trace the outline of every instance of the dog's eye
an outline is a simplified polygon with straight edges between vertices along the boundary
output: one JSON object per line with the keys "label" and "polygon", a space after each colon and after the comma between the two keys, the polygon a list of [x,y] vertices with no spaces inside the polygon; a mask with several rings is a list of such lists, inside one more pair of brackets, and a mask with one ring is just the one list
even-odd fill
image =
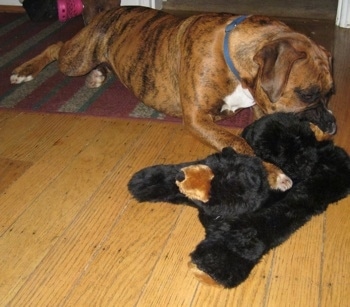
{"label": "dog's eye", "polygon": [[320,89],[317,87],[312,87],[308,89],[301,89],[299,88],[295,90],[300,100],[301,100],[306,103],[313,103],[319,100],[321,95]]}

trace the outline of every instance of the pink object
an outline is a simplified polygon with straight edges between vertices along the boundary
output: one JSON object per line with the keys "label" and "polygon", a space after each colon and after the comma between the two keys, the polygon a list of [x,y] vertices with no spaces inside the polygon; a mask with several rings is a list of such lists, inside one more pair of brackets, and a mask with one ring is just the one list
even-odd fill
{"label": "pink object", "polygon": [[82,1],[80,0],[57,0],[58,17],[59,21],[63,22],[67,21],[67,20],[79,15],[82,13],[84,7]]}

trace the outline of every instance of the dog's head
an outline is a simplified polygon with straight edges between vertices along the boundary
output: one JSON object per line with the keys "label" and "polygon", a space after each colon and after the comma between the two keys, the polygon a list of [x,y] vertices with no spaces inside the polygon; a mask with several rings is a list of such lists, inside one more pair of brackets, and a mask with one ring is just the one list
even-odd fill
{"label": "dog's head", "polygon": [[292,32],[270,42],[261,48],[254,56],[254,60],[259,66],[258,72],[251,87],[258,105],[265,114],[271,114],[277,112],[292,112],[298,114],[301,118],[309,121],[317,125],[324,131],[331,134],[336,133],[336,123],[335,118],[327,107],[330,97],[333,93],[334,86],[333,86],[331,58],[330,53],[323,48],[312,41],[302,34]]}

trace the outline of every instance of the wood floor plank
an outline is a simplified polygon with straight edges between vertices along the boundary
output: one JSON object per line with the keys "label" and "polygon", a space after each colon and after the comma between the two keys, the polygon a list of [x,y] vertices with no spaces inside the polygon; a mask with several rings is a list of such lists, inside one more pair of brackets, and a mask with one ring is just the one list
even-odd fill
{"label": "wood floor plank", "polygon": [[[99,121],[73,120],[71,123],[71,129],[67,134],[63,134],[60,140],[53,145],[48,143],[49,149],[44,156],[40,159],[30,168],[26,171],[25,175],[20,177],[15,184],[9,187],[5,193],[0,194],[1,212],[0,218],[1,232],[7,231],[17,218],[31,204],[36,201],[35,200],[67,166],[67,161],[72,160],[94,135],[105,126],[105,121]],[[36,121],[36,117],[29,117],[32,121]],[[47,121],[51,121],[51,116],[47,116]],[[88,124],[89,129],[85,128]]]}
{"label": "wood floor plank", "polygon": [[268,294],[266,302],[268,306],[273,306],[273,302],[284,300],[291,303],[291,305],[304,306],[318,306],[319,302],[320,272],[322,264],[322,253],[324,217],[323,215],[314,218],[300,229],[288,240],[278,247],[275,251],[271,275],[271,283],[268,290]]}
{"label": "wood floor plank", "polygon": [[[197,217],[197,210],[187,207],[182,209],[171,233],[163,249],[159,251],[159,259],[154,268],[145,287],[143,288],[142,293],[136,305],[137,306],[189,306],[193,300],[193,295],[198,287],[198,281],[192,274],[188,267],[189,257],[190,252],[194,249],[197,244],[204,235],[204,231]],[[164,210],[163,206],[170,206],[166,204],[159,204],[155,210],[159,211]]]}
{"label": "wood floor plank", "polygon": [[9,120],[17,116],[18,116],[19,112],[10,111],[2,109],[0,109],[0,129],[5,126],[7,125],[8,121]]}
{"label": "wood floor plank", "polygon": [[350,37],[348,29],[337,28],[335,32],[334,61],[334,74],[335,90],[336,94],[332,97],[330,107],[337,121],[338,131],[335,137],[335,143],[345,149],[349,154],[350,150],[350,138],[349,127],[350,111],[349,102],[350,92],[349,79],[350,71],[348,57],[348,50],[350,50]]}
{"label": "wood floor plank", "polygon": [[[10,263],[16,258],[16,266],[6,265],[6,269],[2,273],[2,277],[6,285],[1,288],[0,297],[6,301],[10,300],[41,261],[58,238],[66,228],[74,219],[76,215],[91,197],[108,172],[115,164],[115,158],[117,154],[124,155],[128,147],[136,140],[136,135],[145,132],[145,124],[135,125],[132,131],[119,129],[120,125],[116,122],[103,129],[92,138],[88,144],[84,143],[77,152],[74,148],[66,168],[54,178],[48,187],[40,193],[17,219],[10,229],[3,234],[0,243],[1,256],[3,264]],[[22,280],[14,287],[9,287],[16,280]],[[119,138],[114,137],[117,133]],[[11,245],[9,242],[16,242]]]}
{"label": "wood floor plank", "polygon": [[72,129],[72,125],[75,121],[73,116],[62,117],[58,114],[54,114],[50,116],[50,120],[47,119],[47,115],[43,114],[38,115],[32,114],[25,115],[21,114],[12,125],[17,125],[17,121],[21,121],[21,128],[15,128],[15,133],[9,129],[8,133],[4,131],[1,133],[3,140],[1,156],[14,158],[18,160],[31,161],[36,161],[41,158],[44,153],[57,143],[61,142],[60,137]]}
{"label": "wood floor plank", "polygon": [[0,158],[0,193],[1,193],[11,185],[15,181],[24,174],[24,172],[33,164],[30,162],[16,160]]}
{"label": "wood floor plank", "polygon": [[[142,290],[144,284],[148,279],[159,256],[157,251],[162,248],[168,236],[171,232],[172,226],[177,217],[179,208],[174,209],[168,207],[159,212],[154,209],[154,205],[140,209],[139,204],[129,205],[118,225],[111,232],[107,240],[103,243],[102,248],[107,252],[99,253],[90,267],[89,271],[75,288],[71,295],[68,299],[67,304],[73,306],[82,306],[90,304],[101,306],[134,306]],[[96,278],[100,279],[96,284]]]}
{"label": "wood floor plank", "polygon": [[[26,134],[30,132],[33,127],[39,127],[43,119],[45,120],[43,116],[37,116],[35,121],[32,120],[30,116],[24,115],[20,113],[19,114],[8,119],[6,119],[5,123],[1,129],[0,142],[1,140],[0,147],[0,154],[4,157],[3,152],[8,148],[10,148],[18,143],[25,138]],[[15,158],[13,154],[10,158]]]}
{"label": "wood floor plank", "polygon": [[[139,149],[143,140],[137,142],[127,150],[127,155],[109,157],[109,159],[118,165],[108,178],[106,182],[76,218],[68,230],[69,236],[62,236],[53,249],[38,268],[34,278],[27,282],[15,299],[16,304],[40,304],[40,302],[60,302],[65,298],[84,275],[90,264],[99,253],[105,254],[107,244],[105,241],[114,225],[122,217],[128,225],[137,213],[133,212],[126,219],[123,213],[130,199],[125,183],[125,178],[130,175],[132,171],[140,168],[144,159],[155,159],[160,148],[164,147],[169,136],[173,134],[173,128],[163,129],[158,126],[146,132],[156,136],[155,142],[149,142],[150,147],[146,156]],[[119,234],[116,239],[121,238],[120,251],[114,251],[124,257],[125,241],[132,245],[133,239],[126,234]],[[133,209],[138,212],[140,220],[148,217],[154,219],[154,214],[150,215],[147,208],[143,212],[137,203]],[[59,288],[54,287],[56,280],[69,277],[66,283]],[[118,257],[109,260],[113,264],[118,262]],[[152,148],[157,148],[152,155]],[[107,273],[111,272],[107,265]],[[57,263],[52,266],[55,259]],[[140,223],[137,219],[134,223]],[[143,222],[138,226],[142,227]],[[59,252],[60,257],[56,258]],[[138,235],[144,233],[140,231]]]}
{"label": "wood floor plank", "polygon": [[350,261],[349,257],[350,251],[350,199],[349,197],[336,204],[331,205],[326,212],[326,221],[324,239],[324,252],[322,274],[321,302],[320,306],[326,307],[347,306],[350,300],[349,288],[350,286]]}

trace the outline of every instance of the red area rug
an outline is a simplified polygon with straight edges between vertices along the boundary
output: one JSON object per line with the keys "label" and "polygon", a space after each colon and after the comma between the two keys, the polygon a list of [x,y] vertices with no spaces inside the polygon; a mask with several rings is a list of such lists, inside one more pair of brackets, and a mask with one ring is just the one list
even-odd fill
{"label": "red area rug", "polygon": [[[77,113],[83,115],[122,118],[141,118],[177,122],[181,122],[181,119],[170,117],[146,106],[141,102],[112,75],[103,86],[97,89],[90,89],[85,86],[85,77],[67,77],[59,72],[55,63],[49,65],[38,77],[31,81],[20,85],[10,85],[10,76],[13,69],[39,53],[49,45],[55,42],[68,40],[83,27],[83,22],[80,16],[72,19],[65,23],[61,23],[57,21],[31,22],[26,14],[0,13],[0,109],[6,108],[32,112],[51,113]],[[251,123],[253,116],[252,110],[246,108],[232,118],[221,121],[220,124],[241,128]]]}

